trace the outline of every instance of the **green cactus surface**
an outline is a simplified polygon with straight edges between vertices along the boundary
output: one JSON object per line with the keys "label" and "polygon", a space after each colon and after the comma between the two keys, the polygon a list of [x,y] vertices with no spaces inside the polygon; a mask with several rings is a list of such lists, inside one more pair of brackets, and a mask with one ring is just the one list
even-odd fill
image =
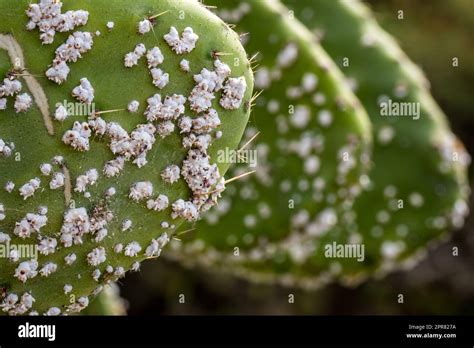
{"label": "green cactus surface", "polygon": [[127,270],[138,270],[141,260],[157,257],[184,220],[196,220],[199,214],[215,204],[225,186],[224,176],[228,163],[216,163],[217,151],[225,149],[234,149],[241,139],[250,113],[253,79],[249,61],[236,33],[196,0],[176,0],[48,1],[33,2],[0,0],[0,76],[6,77],[0,85],[0,261],[1,310],[9,314],[54,315],[78,312],[111,281],[122,277]]}
{"label": "green cactus surface", "polygon": [[[427,247],[452,230],[461,226],[467,213],[466,199],[469,193],[466,177],[466,168],[470,160],[462,145],[451,132],[444,115],[429,94],[427,81],[421,72],[403,53],[393,39],[379,27],[367,8],[355,1],[285,1],[291,10],[280,10],[280,17],[299,17],[313,32],[313,42],[318,41],[337,63],[346,77],[347,83],[357,95],[370,116],[374,142],[373,168],[367,188],[346,211],[344,217],[338,220],[337,226],[325,233],[313,234],[312,242],[295,238],[294,251],[300,256],[306,251],[312,255],[306,258],[285,258],[277,253],[273,259],[274,263],[262,262],[260,256],[269,247],[264,243],[253,251],[254,259],[250,262],[234,256],[234,273],[259,280],[270,280],[307,287],[316,287],[336,278],[347,285],[356,284],[371,274],[382,275],[396,268],[413,266],[426,252]],[[211,265],[213,260],[220,260],[233,251],[229,248],[216,251],[214,241],[207,241],[214,234],[226,235],[230,232],[255,235],[272,225],[272,221],[265,222],[264,226],[253,229],[229,226],[249,214],[246,202],[240,213],[234,208],[213,227],[199,222],[196,237],[201,243],[197,246],[210,245],[211,252],[201,257],[201,263]],[[273,47],[268,41],[275,37],[275,28],[271,27],[264,33],[259,25],[245,26],[246,21],[261,24],[272,11],[266,8],[266,14],[250,10],[237,24],[237,30],[249,32],[249,37],[261,35],[252,49],[262,52]],[[413,108],[413,113],[406,116],[385,116],[382,110],[399,103]],[[238,19],[243,7],[239,5],[223,13],[225,20]],[[198,253],[185,260],[180,253],[174,255],[188,265],[196,264]],[[268,117],[269,100],[263,100],[261,107],[262,117]],[[292,74],[287,74],[278,85],[281,89],[286,84],[291,85]],[[286,165],[283,175],[289,180],[297,178]],[[268,123],[261,123],[260,132],[273,134]],[[274,210],[281,200],[275,197],[269,202],[270,210]],[[308,229],[314,226],[302,215],[303,228]],[[281,209],[275,220],[288,216],[288,211]],[[215,5],[226,7],[228,2],[216,1]],[[254,194],[258,197],[265,191],[258,188]],[[283,135],[277,135],[273,140],[282,142]],[[322,166],[330,167],[330,162],[324,161]],[[260,72],[256,71],[257,86]],[[306,69],[309,64],[299,64]],[[293,187],[291,195],[298,191]]]}

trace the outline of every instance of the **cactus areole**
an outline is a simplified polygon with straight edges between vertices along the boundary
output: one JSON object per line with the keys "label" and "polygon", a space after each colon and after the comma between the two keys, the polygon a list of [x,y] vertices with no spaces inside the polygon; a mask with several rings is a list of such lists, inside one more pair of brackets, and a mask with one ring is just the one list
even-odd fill
{"label": "cactus areole", "polygon": [[129,270],[137,271],[144,259],[157,257],[184,220],[194,221],[217,202],[225,186],[226,163],[216,163],[217,151],[235,148],[239,143],[249,116],[253,82],[252,71],[238,36],[221,20],[195,0],[73,1],[41,0],[37,2],[0,0],[2,19],[0,26],[0,218],[0,285],[5,289],[0,300],[1,313],[13,315],[61,315],[82,311],[107,283],[121,277]]}

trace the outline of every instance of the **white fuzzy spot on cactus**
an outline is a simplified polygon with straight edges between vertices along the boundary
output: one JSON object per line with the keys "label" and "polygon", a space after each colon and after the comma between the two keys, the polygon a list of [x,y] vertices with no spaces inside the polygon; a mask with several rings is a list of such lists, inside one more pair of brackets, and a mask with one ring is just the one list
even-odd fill
{"label": "white fuzzy spot on cactus", "polygon": [[162,250],[166,244],[168,244],[170,240],[168,235],[167,233],[163,233],[160,237],[155,240],[155,239],[152,240],[150,244],[146,249],[144,254],[148,257],[156,257],[160,256]]}
{"label": "white fuzzy spot on cactus", "polygon": [[50,262],[49,262],[42,267],[39,272],[41,276],[46,277],[57,271],[57,264]]}
{"label": "white fuzzy spot on cactus", "polygon": [[14,107],[16,111],[16,113],[22,113],[27,111],[31,108],[32,104],[32,98],[29,94],[25,93],[17,95],[14,105]]}
{"label": "white fuzzy spot on cactus", "polygon": [[91,135],[91,130],[87,122],[82,123],[75,121],[72,129],[65,132],[62,139],[65,144],[69,145],[73,148],[78,151],[89,151],[89,139]]}
{"label": "white fuzzy spot on cactus", "polygon": [[88,170],[85,174],[78,176],[76,180],[76,185],[74,191],[79,192],[85,192],[86,189],[88,185],[93,185],[97,182],[98,178],[98,171],[93,168]]}
{"label": "white fuzzy spot on cactus", "polygon": [[179,55],[191,52],[195,47],[196,43],[199,38],[199,36],[192,31],[194,30],[190,27],[186,27],[182,33],[182,37],[180,38],[179,34],[175,27],[172,26],[169,33],[164,35],[164,39],[175,53]]}
{"label": "white fuzzy spot on cactus", "polygon": [[153,26],[150,20],[146,19],[144,19],[138,23],[138,27],[137,29],[139,34],[143,35],[151,31],[153,27]]}
{"label": "white fuzzy spot on cactus", "polygon": [[25,200],[28,198],[33,196],[35,192],[39,189],[41,182],[42,181],[38,178],[33,178],[35,179],[32,179],[27,183],[22,186],[19,190],[20,194],[24,199]]}
{"label": "white fuzzy spot on cactus", "polygon": [[128,104],[127,109],[129,112],[134,113],[138,112],[138,111],[140,104],[137,100],[133,100]]}
{"label": "white fuzzy spot on cactus", "polygon": [[116,267],[114,271],[114,275],[118,278],[120,278],[124,276],[125,275],[125,271],[124,267],[120,266],[119,266],[117,267]]}
{"label": "white fuzzy spot on cactus", "polygon": [[136,257],[138,254],[142,249],[139,243],[135,241],[134,241],[130,243],[124,248],[124,255],[127,256],[132,257]]}
{"label": "white fuzzy spot on cactus", "polygon": [[3,139],[0,139],[0,155],[4,156],[5,157],[10,157],[14,149],[14,143],[8,144],[7,145]]}
{"label": "white fuzzy spot on cactus", "polygon": [[64,292],[64,294],[68,294],[73,290],[73,286],[69,284],[65,284],[63,288]]}
{"label": "white fuzzy spot on cactus", "polygon": [[151,70],[151,68],[155,68],[159,65],[163,63],[164,59],[164,57],[160,49],[158,49],[160,48],[155,46],[154,48],[148,51],[146,56],[147,58],[148,66]]}
{"label": "white fuzzy spot on cactus", "polygon": [[95,269],[92,273],[92,277],[95,281],[99,281],[99,279],[101,275],[101,271],[99,269]]}
{"label": "white fuzzy spot on cactus", "polygon": [[130,52],[125,55],[124,62],[125,67],[131,68],[132,67],[136,65],[138,65],[138,61],[142,58],[146,51],[146,46],[142,43],[138,44],[137,44],[133,52]]}
{"label": "white fuzzy spot on cactus", "polygon": [[54,118],[58,121],[65,121],[69,116],[68,112],[64,105],[58,105],[58,106],[55,111]]}
{"label": "white fuzzy spot on cactus", "polygon": [[131,266],[130,270],[133,272],[138,272],[140,269],[140,262],[136,261],[137,262],[134,262]]}
{"label": "white fuzzy spot on cactus", "polygon": [[114,248],[114,252],[118,254],[122,252],[123,250],[123,244],[121,243],[119,243],[115,245]]}
{"label": "white fuzzy spot on cactus", "polygon": [[57,307],[52,307],[47,310],[47,312],[43,315],[48,316],[59,316],[61,314],[61,310]]}
{"label": "white fuzzy spot on cactus", "polygon": [[178,166],[174,165],[169,165],[160,174],[162,179],[167,183],[172,184],[180,179],[180,169]]}
{"label": "white fuzzy spot on cactus", "polygon": [[43,255],[47,255],[55,253],[57,245],[57,240],[54,238],[50,237],[46,237],[42,239],[41,239],[38,245],[38,251]]}
{"label": "white fuzzy spot on cactus", "polygon": [[147,208],[151,210],[160,211],[164,210],[165,209],[169,206],[169,200],[167,196],[162,194],[160,194],[155,200],[151,199],[147,201]]}
{"label": "white fuzzy spot on cactus", "polygon": [[332,124],[333,120],[333,118],[332,113],[328,110],[320,110],[318,114],[318,118],[319,124],[323,127],[328,127]]}
{"label": "white fuzzy spot on cactus", "polygon": [[48,163],[44,163],[40,165],[40,170],[43,175],[48,176],[52,173],[52,165]]}
{"label": "white fuzzy spot on cactus", "polygon": [[107,29],[111,30],[115,27],[115,23],[112,21],[110,21],[106,23],[106,25]]}
{"label": "white fuzzy spot on cactus", "polygon": [[238,6],[235,7],[230,9],[226,8],[216,10],[217,13],[220,18],[227,22],[236,23],[240,22],[246,14],[247,15],[251,10],[251,6],[249,3],[245,2],[240,2]]}
{"label": "white fuzzy spot on cactus", "polygon": [[70,254],[69,254],[64,258],[66,265],[72,265],[77,259],[77,258],[76,254],[72,253]]}
{"label": "white fuzzy spot on cactus", "polygon": [[153,84],[160,89],[162,89],[168,85],[169,81],[169,74],[162,71],[161,69],[157,68],[152,68],[150,71],[151,74],[153,79]]}
{"label": "white fuzzy spot on cactus", "polygon": [[5,188],[5,191],[9,193],[13,192],[14,188],[15,188],[15,184],[13,182],[9,181],[5,184],[4,190]]}
{"label": "white fuzzy spot on cactus", "polygon": [[73,30],[78,26],[86,25],[88,21],[89,12],[82,10],[72,11],[68,11],[65,13],[61,13],[62,3],[61,1],[43,0],[38,4],[30,4],[26,12],[26,13],[30,20],[26,26],[27,30],[33,30],[38,27],[40,31],[40,38],[43,44],[51,44],[54,40],[56,32],[65,32]]}
{"label": "white fuzzy spot on cactus", "polygon": [[424,203],[424,199],[422,195],[421,194],[417,192],[414,192],[409,195],[409,201],[412,206],[418,208],[422,207]]}
{"label": "white fuzzy spot on cactus", "polygon": [[108,230],[104,228],[100,228],[95,234],[94,242],[95,241],[97,243],[101,242],[108,234]]}
{"label": "white fuzzy spot on cactus", "polygon": [[89,217],[85,208],[81,207],[82,208],[71,209],[65,214],[63,224],[61,228],[61,241],[65,247],[69,247],[73,244],[82,244],[82,239],[83,235],[89,233],[91,227]]}
{"label": "white fuzzy spot on cactus", "polygon": [[295,43],[290,43],[278,54],[277,59],[277,64],[282,68],[287,68],[291,66],[296,60],[298,56],[298,47]]}
{"label": "white fuzzy spot on cactus", "polygon": [[138,182],[133,185],[130,189],[130,192],[129,197],[133,200],[137,202],[146,198],[149,198],[153,193],[153,186],[151,182],[147,181],[145,182]]}
{"label": "white fuzzy spot on cactus", "polygon": [[171,215],[174,220],[178,217],[184,218],[186,220],[190,222],[195,221],[199,218],[199,211],[197,207],[191,202],[187,201],[182,200],[184,199],[180,199],[178,200],[172,204],[172,213]]}
{"label": "white fuzzy spot on cactus", "polygon": [[65,176],[63,173],[57,172],[56,174],[55,172],[49,184],[50,188],[50,189],[54,190],[63,187],[65,184]]}
{"label": "white fuzzy spot on cactus", "polygon": [[148,98],[147,102],[148,104],[145,114],[147,120],[151,122],[159,120],[160,121],[165,121],[174,120],[184,113],[185,109],[184,105],[186,101],[185,97],[181,95],[175,94],[171,96],[166,96],[162,102],[160,94],[156,94],[152,97]]}
{"label": "white fuzzy spot on cactus", "polygon": [[19,264],[15,271],[14,277],[15,277],[19,280],[24,283],[29,279],[36,277],[37,275],[38,262],[35,260],[29,260],[31,261],[26,261]]}
{"label": "white fuzzy spot on cactus", "polygon": [[290,124],[294,127],[300,129],[305,128],[308,124],[310,120],[311,116],[311,110],[308,106],[304,105],[299,105],[295,107],[294,114],[292,114],[290,120]]}
{"label": "white fuzzy spot on cactus", "polygon": [[183,58],[180,62],[180,66],[181,70],[185,72],[189,72],[190,70],[190,65],[188,60],[184,59]]}
{"label": "white fuzzy spot on cactus", "polygon": [[89,265],[93,266],[97,266],[102,263],[106,262],[106,252],[104,248],[103,247],[99,247],[94,249],[87,255],[87,261]]}
{"label": "white fuzzy spot on cactus", "polygon": [[4,205],[1,202],[0,205],[0,221],[6,220],[5,219],[6,217]]}
{"label": "white fuzzy spot on cactus", "polygon": [[132,226],[132,221],[129,219],[127,219],[122,222],[122,229],[123,233],[124,231],[128,231]]}
{"label": "white fuzzy spot on cactus", "polygon": [[66,81],[70,71],[70,69],[64,61],[61,61],[56,64],[52,64],[54,65],[46,71],[46,76],[52,81],[58,84],[62,84]]}
{"label": "white fuzzy spot on cactus", "polygon": [[72,92],[72,96],[74,97],[82,103],[87,104],[89,104],[88,105],[92,103],[94,99],[94,93],[95,93],[94,89],[91,84],[87,78],[81,78],[80,81],[80,85],[74,88]]}
{"label": "white fuzzy spot on cactus", "polygon": [[0,97],[9,96],[13,96],[17,94],[22,91],[22,85],[20,81],[16,79],[12,78],[14,79],[5,78],[2,85],[0,85]]}
{"label": "white fuzzy spot on cactus", "polygon": [[82,55],[90,50],[93,45],[93,41],[92,34],[88,32],[76,32],[69,36],[66,42],[56,49],[56,56],[51,67],[46,71],[46,75],[49,79],[58,84],[61,84],[66,81],[70,70],[66,62],[75,62],[82,57]]}
{"label": "white fuzzy spot on cactus", "polygon": [[393,127],[388,125],[384,126],[382,126],[378,131],[377,135],[377,139],[380,144],[385,145],[389,144],[393,139],[395,135],[395,131]]}
{"label": "white fuzzy spot on cactus", "polygon": [[11,241],[11,239],[10,235],[3,232],[0,232],[0,243],[6,243]]}
{"label": "white fuzzy spot on cactus", "polygon": [[303,90],[307,93],[310,93],[314,91],[317,86],[319,80],[317,76],[313,73],[306,73],[303,75],[302,82],[302,86]]}
{"label": "white fuzzy spot on cactus", "polygon": [[245,78],[243,76],[238,78],[229,78],[226,82],[224,86],[224,90],[222,98],[220,100],[220,104],[224,109],[228,109],[233,110],[237,109],[241,106],[243,99],[247,86]]}
{"label": "white fuzzy spot on cactus", "polygon": [[123,170],[125,161],[123,157],[120,156],[115,159],[110,161],[109,161],[104,165],[103,172],[106,177],[112,177],[116,176]]}

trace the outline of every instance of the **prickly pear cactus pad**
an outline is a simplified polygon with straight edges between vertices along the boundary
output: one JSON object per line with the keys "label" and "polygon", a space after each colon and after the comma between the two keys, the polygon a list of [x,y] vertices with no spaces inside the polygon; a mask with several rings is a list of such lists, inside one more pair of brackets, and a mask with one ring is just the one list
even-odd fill
{"label": "prickly pear cactus pad", "polygon": [[[189,264],[215,265],[249,277],[293,280],[299,273],[318,274],[328,266],[318,247],[332,241],[345,242],[351,237],[343,226],[351,220],[349,215],[354,198],[360,193],[365,182],[370,160],[370,125],[364,111],[351,93],[338,69],[320,47],[314,43],[310,32],[296,20],[289,17],[286,9],[276,1],[207,1],[208,5],[217,5],[217,14],[234,25],[239,33],[249,33],[242,37],[249,54],[260,52],[255,59],[256,68],[255,80],[257,89],[263,90],[257,101],[239,153],[250,166],[235,166],[234,176],[254,170],[256,174],[243,177],[234,183],[216,209],[209,212],[201,222],[196,225],[196,232],[181,236],[183,243],[176,242],[174,251],[169,250],[168,255]],[[252,163],[253,150],[257,152],[256,163]]]}
{"label": "prickly pear cactus pad", "polygon": [[185,0],[39,1],[18,1],[0,0],[0,73],[3,77],[0,86],[0,258],[1,313],[53,315],[74,313],[84,309],[105,284],[123,276],[127,270],[138,270],[143,259],[157,257],[184,220],[193,221],[217,202],[225,186],[224,176],[228,163],[217,163],[217,151],[225,149],[234,149],[240,141],[249,117],[253,80],[249,61],[236,33],[197,1]]}
{"label": "prickly pear cactus pad", "polygon": [[[429,84],[419,69],[410,61],[391,37],[378,26],[367,7],[357,1],[302,1],[284,0],[300,19],[319,36],[323,46],[340,66],[354,90],[368,112],[373,125],[374,151],[373,160],[374,164],[369,189],[358,198],[354,206],[356,221],[354,232],[358,242],[365,246],[365,261],[358,264],[361,271],[375,272],[382,275],[396,267],[411,267],[426,251],[428,246],[450,231],[461,227],[468,212],[467,199],[470,191],[467,181],[467,169],[470,159],[463,146],[450,130],[446,118],[429,93]],[[346,273],[343,267],[342,274]]]}

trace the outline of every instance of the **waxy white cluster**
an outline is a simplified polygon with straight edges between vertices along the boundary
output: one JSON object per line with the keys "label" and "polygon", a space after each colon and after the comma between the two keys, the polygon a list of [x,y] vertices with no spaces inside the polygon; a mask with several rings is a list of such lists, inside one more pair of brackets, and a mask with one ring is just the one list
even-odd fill
{"label": "waxy white cluster", "polygon": [[78,151],[89,151],[89,139],[91,135],[91,130],[88,123],[85,122],[81,124],[79,121],[75,121],[72,129],[65,132],[62,139],[65,144],[70,146],[74,149]]}
{"label": "waxy white cluster", "polygon": [[147,208],[151,210],[157,211],[161,211],[165,209],[169,206],[169,200],[167,196],[162,194],[160,194],[155,200],[151,199],[147,201]]}
{"label": "waxy white cluster", "polygon": [[217,199],[225,189],[224,178],[220,175],[219,170],[216,164],[210,164],[210,158],[207,153],[196,149],[192,149],[188,153],[187,159],[183,161],[183,165],[181,169],[181,174],[187,183],[193,194],[193,204],[201,211],[206,211],[217,202]]}
{"label": "waxy white cluster", "polygon": [[94,98],[94,93],[95,93],[94,89],[91,84],[87,78],[81,78],[80,83],[80,85],[74,88],[72,92],[72,96],[74,97],[82,103],[86,104],[90,104],[93,102]]}
{"label": "waxy white cluster", "polygon": [[41,32],[40,37],[43,44],[51,44],[54,40],[56,32],[67,32],[75,29],[75,27],[84,25],[87,23],[89,14],[87,11],[80,10],[76,11],[68,11],[63,14],[61,13],[62,3],[61,1],[53,0],[40,0],[39,4],[30,4],[26,12],[26,13],[30,20],[26,26],[28,30],[34,30],[37,26]]}
{"label": "waxy white cluster", "polygon": [[220,105],[225,109],[233,110],[237,109],[241,106],[242,102],[247,86],[246,81],[244,77],[240,77],[238,78],[229,78],[224,86],[224,90],[222,98],[220,100]]}
{"label": "waxy white cluster", "polygon": [[27,93],[18,94],[22,91],[22,85],[20,81],[14,78],[5,78],[0,86],[0,110],[6,110],[7,106],[7,97],[14,96],[16,95],[14,106],[16,113],[26,112],[31,108],[33,101],[30,95]]}
{"label": "waxy white cluster", "polygon": [[104,248],[102,247],[97,247],[99,248],[94,248],[87,256],[87,261],[89,265],[93,266],[97,266],[102,263],[106,261],[106,252]]}
{"label": "waxy white cluster", "polygon": [[16,268],[14,276],[19,280],[24,283],[29,279],[36,277],[38,273],[37,270],[38,266],[38,262],[36,260],[32,259],[33,260],[21,262]]}
{"label": "waxy white cluster", "polygon": [[146,249],[144,254],[148,257],[159,257],[163,248],[169,243],[170,239],[167,233],[163,233],[159,238],[155,239],[152,240],[150,244]]}
{"label": "waxy white cluster", "polygon": [[133,52],[130,52],[126,54],[124,60],[124,64],[125,66],[130,68],[138,64],[139,59],[146,53],[146,48],[144,44],[140,43],[141,44],[137,44]]}
{"label": "waxy white cluster", "polygon": [[189,97],[191,111],[192,110],[199,113],[208,110],[212,105],[212,101],[215,97],[214,92],[220,91],[222,89],[225,79],[231,74],[231,70],[229,66],[218,59],[214,61],[215,70],[211,71],[205,68],[201,70],[200,74],[194,75],[194,79],[197,85],[193,89]]}
{"label": "waxy white cluster", "polygon": [[138,182],[133,185],[130,189],[130,193],[129,196],[132,200],[137,201],[137,202],[146,198],[149,198],[153,193],[153,186],[151,182],[145,181],[147,182]]}
{"label": "waxy white cluster", "polygon": [[19,298],[17,294],[13,293],[8,294],[3,300],[0,306],[3,312],[8,312],[9,315],[22,315],[29,311],[32,307],[34,302],[37,300],[33,297],[30,293],[26,292]]}
{"label": "waxy white cluster", "polygon": [[88,170],[85,174],[78,176],[76,180],[76,185],[74,189],[77,192],[85,192],[88,185],[93,185],[97,182],[98,178],[98,172],[95,168]]}
{"label": "waxy white cluster", "polygon": [[55,253],[57,245],[57,240],[54,238],[50,237],[46,237],[42,239],[41,239],[38,245],[38,251],[43,255],[47,255]]}
{"label": "waxy white cluster", "polygon": [[[81,207],[82,208],[77,208],[68,210],[65,214],[62,227],[61,228],[61,241],[65,247],[70,247],[74,244],[82,244],[83,240],[82,239],[83,236],[91,231],[91,227],[89,217],[85,208]],[[71,263],[75,261],[75,254],[73,258],[72,256],[65,261]]]}
{"label": "waxy white cluster", "polygon": [[46,216],[41,214],[28,213],[25,218],[15,224],[14,234],[24,239],[30,237],[32,233],[39,233],[41,228],[45,226],[48,220]]}
{"label": "waxy white cluster", "polygon": [[24,199],[25,200],[30,197],[34,195],[35,191],[39,189],[41,182],[40,178],[35,178],[30,180],[19,189],[20,194]]}
{"label": "waxy white cluster", "polygon": [[0,139],[0,155],[4,156],[5,157],[10,157],[14,148],[14,144],[8,144],[2,139]]}
{"label": "waxy white cluster", "polygon": [[93,37],[91,33],[87,32],[76,32],[68,37],[67,41],[56,49],[56,56],[53,61],[52,67],[46,71],[46,76],[52,81],[58,84],[61,84],[66,81],[70,70],[67,64],[69,62],[75,62],[83,56],[81,55],[92,49],[93,43]]}
{"label": "waxy white cluster", "polygon": [[174,165],[169,165],[160,174],[162,179],[167,183],[172,184],[180,179],[180,169],[178,166]]}
{"label": "waxy white cluster", "polygon": [[172,26],[169,33],[164,35],[164,39],[175,53],[179,55],[191,52],[195,47],[196,43],[199,38],[199,36],[192,31],[194,30],[190,27],[186,27],[183,32],[181,39],[178,32],[176,28]]}

